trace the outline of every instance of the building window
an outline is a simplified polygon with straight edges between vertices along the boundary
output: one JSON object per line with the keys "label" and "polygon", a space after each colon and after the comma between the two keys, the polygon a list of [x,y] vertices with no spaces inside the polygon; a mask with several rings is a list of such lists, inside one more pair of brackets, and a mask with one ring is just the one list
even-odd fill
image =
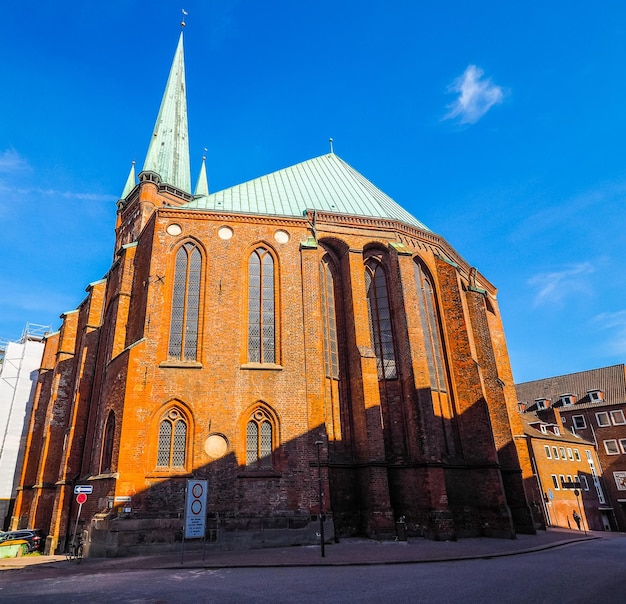
{"label": "building window", "polygon": [[272,460],[274,429],[272,420],[268,414],[262,409],[256,409],[253,413],[246,425],[246,467],[253,469],[271,469],[273,465]]}
{"label": "building window", "polygon": [[337,338],[336,313],[334,292],[333,275],[329,264],[324,258],[320,265],[320,273],[322,300],[322,317],[324,333],[325,363],[326,376],[335,379],[339,379],[338,343]]}
{"label": "building window", "polygon": [[554,434],[558,436],[560,435],[560,428],[556,426],[554,426],[553,429]]}
{"label": "building window", "polygon": [[550,459],[552,458],[551,453],[550,447],[548,445],[544,445],[544,447],[545,453],[547,458]]}
{"label": "building window", "polygon": [[184,469],[186,461],[187,437],[187,423],[179,410],[175,408],[168,411],[159,424],[159,433],[157,457],[157,467],[161,468],[180,469]]}
{"label": "building window", "polygon": [[600,427],[604,427],[612,425],[609,418],[609,414],[606,412],[597,412],[596,415],[597,425]]}
{"label": "building window", "polygon": [[276,363],[276,327],[275,304],[275,282],[274,259],[267,249],[260,247],[253,251],[249,258],[248,267],[248,358],[249,362],[264,363]]}
{"label": "building window", "polygon": [[576,461],[581,461],[581,459],[580,454],[578,449],[574,449],[573,452],[574,452],[574,456]]}
{"label": "building window", "polygon": [[563,475],[559,475],[560,480],[560,484],[563,485],[565,482],[565,476]]}
{"label": "building window", "polygon": [[170,336],[168,353],[170,358],[177,360],[192,361],[197,359],[198,331],[202,258],[199,250],[193,243],[189,242],[180,247],[176,255],[171,315]]}
{"label": "building window", "polygon": [[369,260],[365,268],[365,281],[371,338],[377,361],[378,380],[393,379],[397,377],[394,343],[390,303],[387,290],[386,278],[382,265],[377,261]]}
{"label": "building window", "polygon": [[595,402],[604,400],[604,395],[603,391],[598,389],[596,389],[588,391],[588,395],[590,399],[590,401]]}
{"label": "building window", "polygon": [[572,418],[574,426],[577,429],[584,429],[586,426],[585,419],[583,415],[574,415]]}
{"label": "building window", "polygon": [[626,420],[624,416],[624,414],[622,410],[615,410],[610,412],[612,421],[614,425],[622,425],[626,424]]}
{"label": "building window", "polygon": [[611,440],[604,440],[603,443],[607,454],[610,455],[616,455],[620,453],[619,446],[618,448],[617,440],[613,439],[609,439]]}
{"label": "building window", "polygon": [[572,448],[567,447],[567,453],[568,457],[570,460],[574,460],[574,458]]}
{"label": "building window", "polygon": [[581,475],[578,476],[579,483],[580,481],[581,486],[585,491],[589,491],[589,487],[588,482],[586,476],[585,476],[581,474]]}
{"label": "building window", "polygon": [[562,405],[565,406],[569,406],[573,404],[573,395],[567,394],[563,394],[565,395],[561,395],[560,399],[559,399]]}
{"label": "building window", "polygon": [[560,455],[561,459],[565,460],[567,459],[565,449],[564,447],[559,447]]}
{"label": "building window", "polygon": [[538,410],[542,410],[546,409],[549,405],[549,401],[544,398],[540,398],[542,399],[537,399],[535,400],[536,406]]}
{"label": "building window", "polygon": [[626,454],[626,439],[624,438],[620,439],[619,438],[619,442],[622,453]]}
{"label": "building window", "polygon": [[557,475],[553,474],[551,476],[553,481],[553,485],[555,489],[556,490],[560,490],[560,487]]}
{"label": "building window", "polygon": [[555,446],[552,447],[553,453],[553,458],[557,460],[559,459],[559,455],[558,448]]}
{"label": "building window", "polygon": [[[441,392],[447,392],[449,382],[442,335],[442,329],[435,292],[432,283],[432,279],[426,272],[421,263],[415,261],[414,270],[418,291],[418,301],[426,354],[431,384],[431,389]],[[521,412],[525,410],[527,404],[520,402]]]}
{"label": "building window", "polygon": [[547,434],[547,426],[542,424],[540,427],[541,433],[543,434]]}
{"label": "building window", "polygon": [[115,430],[115,416],[113,411],[110,411],[107,418],[104,434],[100,470],[100,474],[111,472],[112,466],[112,459]]}

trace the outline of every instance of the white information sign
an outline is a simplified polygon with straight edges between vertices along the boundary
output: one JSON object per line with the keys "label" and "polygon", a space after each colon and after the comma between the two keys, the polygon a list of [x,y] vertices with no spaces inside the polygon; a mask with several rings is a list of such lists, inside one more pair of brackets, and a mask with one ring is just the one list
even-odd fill
{"label": "white information sign", "polygon": [[185,506],[185,517],[184,522],[185,530],[184,539],[201,538],[205,536],[206,514],[206,507],[208,484],[208,480],[200,480],[188,479]]}

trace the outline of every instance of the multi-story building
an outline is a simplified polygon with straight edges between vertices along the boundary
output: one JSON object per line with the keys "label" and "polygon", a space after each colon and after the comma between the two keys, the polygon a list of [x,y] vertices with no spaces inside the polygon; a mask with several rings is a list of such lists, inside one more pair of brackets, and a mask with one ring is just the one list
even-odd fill
{"label": "multi-story building", "polygon": [[[598,484],[602,484],[606,502],[600,509],[604,518],[603,523],[613,530],[626,531],[626,366],[622,364],[608,367],[569,374],[522,383],[516,386],[519,401],[526,411],[534,411],[540,419],[548,421],[558,416],[562,424],[568,431],[594,444],[597,451],[599,466],[592,470],[592,477],[597,477]],[[600,480],[601,474],[605,480]]]}
{"label": "multi-story building", "polygon": [[40,366],[44,348],[43,336],[49,328],[28,323],[19,341],[9,341],[2,344],[0,354],[0,527],[6,528],[11,515],[21,472],[27,430],[29,425],[38,370]]}
{"label": "multi-story building", "polygon": [[[119,555],[172,544],[180,531],[187,479],[209,480],[208,515],[216,545],[315,543],[319,516],[326,517],[326,535],[394,536],[396,520],[403,519],[409,533],[434,538],[474,535],[508,536],[534,530],[522,478],[532,475],[527,453],[518,453],[513,436],[523,432],[494,286],[441,238],[332,152],[222,191],[209,194],[204,161],[195,192],[191,193],[182,34],[143,169],[136,180],[132,170],[118,205],[114,263],[103,279],[91,283],[79,308],[64,314],[61,329],[47,337],[14,525],[33,525],[48,532],[48,552],[63,548],[78,513],[72,489],[78,484],[93,488],[78,520],[89,532],[89,553]],[[322,489],[318,491],[318,458]]]}
{"label": "multi-story building", "polygon": [[523,414],[525,436],[535,475],[542,498],[538,501],[530,500],[535,518],[543,511],[546,525],[565,528],[577,528],[576,515],[580,518],[580,530],[610,530],[607,514],[607,501],[598,474],[599,465],[594,444],[564,429],[557,417],[555,422],[541,420],[535,412]]}

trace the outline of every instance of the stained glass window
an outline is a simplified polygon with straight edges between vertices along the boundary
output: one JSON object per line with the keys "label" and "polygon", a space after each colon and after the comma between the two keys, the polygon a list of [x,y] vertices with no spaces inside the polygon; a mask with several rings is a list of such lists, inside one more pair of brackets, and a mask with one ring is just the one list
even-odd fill
{"label": "stained glass window", "polygon": [[248,358],[249,362],[268,363],[276,363],[275,313],[274,260],[266,248],[259,247],[249,257],[248,272]]}
{"label": "stained glass window", "polygon": [[157,466],[171,468],[184,468],[186,460],[187,432],[187,424],[180,412],[176,409],[171,409],[162,420],[159,427],[159,435],[157,455]]}
{"label": "stained glass window", "polygon": [[179,248],[176,256],[170,330],[169,357],[178,360],[195,360],[197,355],[200,290],[202,259],[199,249],[193,244],[188,242]]}
{"label": "stained glass window", "polygon": [[100,473],[111,472],[114,439],[115,431],[115,416],[113,411],[110,411],[108,416],[104,433],[102,453],[100,471]]}
{"label": "stained glass window", "polygon": [[253,414],[247,424],[246,431],[246,465],[253,468],[263,468],[267,469],[272,467],[273,433],[273,426],[271,420],[265,411],[258,409]]}
{"label": "stained glass window", "polygon": [[339,373],[337,334],[333,276],[329,265],[325,260],[320,265],[320,276],[322,299],[322,315],[324,334],[325,358],[325,368],[327,377],[338,379]]}
{"label": "stained glass window", "polygon": [[415,263],[415,275],[418,287],[418,300],[426,353],[432,389],[441,392],[448,392],[447,375],[441,333],[441,328],[434,291],[429,276],[427,276],[419,263]]}
{"label": "stained glass window", "polygon": [[377,360],[378,380],[392,379],[397,377],[393,332],[390,307],[384,270],[381,264],[375,261],[369,261],[365,269],[365,279],[368,307],[369,324],[372,341]]}

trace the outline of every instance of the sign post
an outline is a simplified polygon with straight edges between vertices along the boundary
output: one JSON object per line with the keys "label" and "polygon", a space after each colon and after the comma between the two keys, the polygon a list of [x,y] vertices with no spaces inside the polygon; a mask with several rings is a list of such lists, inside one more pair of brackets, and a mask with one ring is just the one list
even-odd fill
{"label": "sign post", "polygon": [[204,538],[206,531],[206,507],[208,487],[208,480],[202,480],[188,479],[186,491],[183,538],[183,543],[181,557],[181,565],[183,562],[184,552],[185,539]]}
{"label": "sign post", "polygon": [[87,501],[87,492],[92,494],[93,487],[90,485],[76,485],[74,489],[74,493],[77,494],[76,501],[79,505],[72,539],[71,547],[75,547],[76,543],[76,536],[78,524],[82,509],[83,504]]}

